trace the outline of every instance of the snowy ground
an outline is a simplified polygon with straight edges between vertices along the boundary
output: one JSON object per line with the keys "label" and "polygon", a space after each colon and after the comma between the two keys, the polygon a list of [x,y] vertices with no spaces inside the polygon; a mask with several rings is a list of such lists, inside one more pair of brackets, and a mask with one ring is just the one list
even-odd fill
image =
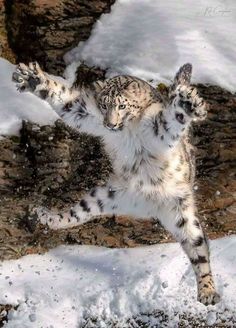
{"label": "snowy ground", "polygon": [[148,80],[152,79],[156,82],[169,82],[178,68],[186,62],[192,62],[194,69],[194,82],[217,84],[232,91],[236,91],[236,40],[235,36],[236,24],[236,0],[183,0],[179,1],[173,0],[158,1],[148,0],[117,0],[112,9],[112,13],[103,15],[96,24],[91,36],[88,41],[82,43],[65,56],[67,63],[72,63],[72,68],[76,68],[76,61],[85,61],[90,65],[94,65],[109,69],[108,76],[118,73],[134,75]]}
{"label": "snowy ground", "polygon": [[[0,266],[0,304],[8,304],[19,305],[17,310],[10,312],[8,322],[3,327],[10,328],[29,327],[56,328],[73,328],[82,327],[83,319],[89,317],[100,319],[95,327],[112,327],[107,322],[119,322],[118,327],[126,328],[126,319],[142,313],[150,313],[155,310],[163,310],[170,320],[167,327],[177,327],[181,313],[206,320],[209,327],[225,318],[228,328],[233,317],[236,321],[236,235],[211,242],[212,265],[218,290],[222,296],[222,301],[218,305],[206,307],[196,301],[196,284],[192,270],[186,257],[178,244],[167,244],[131,249],[109,249],[90,246],[62,246],[43,255],[29,255],[18,260],[3,262]],[[150,323],[149,327],[158,327],[159,319],[143,315],[142,320]],[[93,327],[91,324],[85,327]],[[163,323],[161,327],[165,327]]]}

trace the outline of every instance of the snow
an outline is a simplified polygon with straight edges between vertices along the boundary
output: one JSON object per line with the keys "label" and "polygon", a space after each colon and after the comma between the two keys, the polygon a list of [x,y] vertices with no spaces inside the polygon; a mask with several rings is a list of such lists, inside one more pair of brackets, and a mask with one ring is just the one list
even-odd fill
{"label": "snow", "polygon": [[13,83],[11,79],[15,66],[10,63],[6,60],[0,57],[0,70],[1,74],[0,85],[0,135],[17,135],[22,125],[22,120],[26,120],[38,123],[41,125],[53,123],[58,117],[57,115],[46,102],[36,97],[29,92],[25,93],[20,93],[16,88],[15,83]]}
{"label": "snow", "polygon": [[66,71],[68,77],[73,76],[76,68],[76,62],[85,61],[90,66],[95,65],[108,70],[108,77],[118,74],[130,74],[148,80],[152,80],[156,83],[161,82],[169,83],[177,70],[182,64],[190,62],[194,65],[193,82],[217,84],[232,91],[236,91],[236,40],[235,36],[236,24],[236,0],[230,0],[183,0],[179,1],[173,0],[158,1],[148,0],[117,0],[113,6],[110,14],[103,15],[97,22],[88,41],[79,43],[78,47],[66,54],[65,59],[68,64],[73,64]]}
{"label": "snow", "polygon": [[89,325],[85,327],[114,327],[111,323],[117,322],[119,327],[128,328],[127,319],[140,314],[142,322],[147,321],[150,327],[160,327],[158,317],[145,315],[156,310],[163,310],[169,317],[169,323],[162,323],[161,327],[177,327],[180,319],[180,315],[184,313],[195,318],[206,320],[208,327],[225,319],[229,328],[233,317],[236,321],[236,236],[230,236],[210,242],[211,250],[212,266],[218,290],[222,296],[222,300],[218,305],[206,307],[196,301],[196,285],[194,275],[189,262],[178,244],[165,244],[128,249],[110,249],[92,246],[62,246],[52,250],[43,255],[28,255],[18,260],[6,261],[0,265],[0,304],[9,304],[18,305],[17,310],[11,310],[8,317],[9,321],[5,323],[4,328],[33,327],[51,328],[82,327],[87,317],[97,318],[97,325]]}

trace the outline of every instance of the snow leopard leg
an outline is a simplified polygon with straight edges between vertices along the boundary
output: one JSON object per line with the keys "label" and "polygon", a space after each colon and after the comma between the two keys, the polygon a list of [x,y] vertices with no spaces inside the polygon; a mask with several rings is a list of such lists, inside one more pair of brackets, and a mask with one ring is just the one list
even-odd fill
{"label": "snow leopard leg", "polygon": [[79,91],[74,89],[70,88],[64,84],[55,80],[42,70],[37,62],[31,62],[28,66],[22,63],[17,66],[15,71],[12,76],[12,80],[15,82],[18,89],[21,92],[29,91],[40,98],[47,101],[53,107],[58,111],[66,104],[70,103],[79,96]]}
{"label": "snow leopard leg", "polygon": [[89,193],[85,194],[77,204],[65,212],[57,213],[50,211],[43,207],[35,209],[38,218],[41,223],[47,225],[53,230],[68,228],[80,225],[91,220],[95,217],[103,215],[103,216],[110,215],[128,215],[140,217],[147,217],[146,212],[147,204],[138,201],[134,196],[123,189],[119,189],[109,184],[106,186],[93,188]]}
{"label": "snow leopard leg", "polygon": [[191,263],[196,275],[198,290],[198,301],[206,305],[218,303],[220,298],[216,291],[210,266],[209,251],[208,244],[205,236],[199,221],[195,214],[193,200],[191,195],[187,195],[186,197],[182,197],[177,199],[174,206],[170,206],[171,209],[165,209],[165,215],[163,212],[158,218],[163,225],[165,227],[172,233],[181,244]]}

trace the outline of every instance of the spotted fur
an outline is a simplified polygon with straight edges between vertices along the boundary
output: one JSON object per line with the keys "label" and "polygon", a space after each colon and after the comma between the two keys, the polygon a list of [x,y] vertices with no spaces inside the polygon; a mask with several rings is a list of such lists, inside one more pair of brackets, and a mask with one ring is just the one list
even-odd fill
{"label": "spotted fur", "polygon": [[23,64],[19,65],[13,75],[13,79],[20,91],[29,91],[49,102],[66,123],[81,131],[102,137],[106,150],[110,156],[113,166],[113,174],[105,187],[96,187],[82,198],[80,202],[71,209],[62,214],[53,213],[44,208],[38,208],[37,212],[42,223],[46,224],[53,229],[57,229],[75,226],[102,214],[115,215],[130,215],[140,218],[151,218],[158,219],[176,238],[180,242],[190,261],[196,274],[198,286],[198,300],[206,305],[215,303],[219,301],[219,296],[216,292],[210,267],[208,245],[199,221],[193,195],[194,165],[193,150],[188,137],[188,130],[192,121],[203,120],[206,116],[206,106],[203,99],[199,97],[197,90],[190,85],[190,81],[192,68],[190,64],[183,65],[177,73],[170,91],[168,99],[163,98],[161,94],[146,82],[132,76],[119,76],[103,81],[95,82],[90,88],[72,89],[50,79],[48,75],[41,70],[37,63],[30,63],[29,67]]}

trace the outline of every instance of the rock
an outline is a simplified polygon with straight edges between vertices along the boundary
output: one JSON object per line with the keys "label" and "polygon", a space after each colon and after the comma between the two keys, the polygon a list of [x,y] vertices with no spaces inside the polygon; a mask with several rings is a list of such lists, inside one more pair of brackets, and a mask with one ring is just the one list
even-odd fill
{"label": "rock", "polygon": [[235,213],[229,209],[236,207],[236,128],[236,95],[216,86],[197,85],[201,94],[207,101],[209,105],[209,112],[208,119],[201,124],[195,125],[193,129],[193,136],[192,140],[196,147],[197,153],[197,184],[199,188],[196,192],[197,201],[201,216],[202,221],[209,233],[210,237],[214,237],[224,235],[228,230],[236,231],[236,220]]}
{"label": "rock", "polygon": [[90,35],[93,25],[102,13],[107,13],[115,0],[48,0],[13,0],[5,2],[6,10],[6,28],[8,32],[8,39],[11,47],[16,55],[17,62],[21,61],[26,62],[37,60],[46,71],[55,74],[61,74],[65,67],[63,56],[66,52],[75,47],[79,42],[87,39]]}
{"label": "rock", "polygon": [[5,0],[0,0],[0,56],[5,58],[10,61],[10,62],[15,63],[16,57],[15,55],[9,46],[5,21],[6,21]]}

